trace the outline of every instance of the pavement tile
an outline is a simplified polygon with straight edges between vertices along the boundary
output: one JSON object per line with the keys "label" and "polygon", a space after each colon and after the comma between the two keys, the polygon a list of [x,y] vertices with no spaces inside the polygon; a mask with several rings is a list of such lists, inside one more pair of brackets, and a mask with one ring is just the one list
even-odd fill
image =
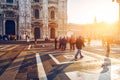
{"label": "pavement tile", "polygon": [[27,80],[27,72],[23,73],[18,73],[15,78],[15,79],[20,80]]}

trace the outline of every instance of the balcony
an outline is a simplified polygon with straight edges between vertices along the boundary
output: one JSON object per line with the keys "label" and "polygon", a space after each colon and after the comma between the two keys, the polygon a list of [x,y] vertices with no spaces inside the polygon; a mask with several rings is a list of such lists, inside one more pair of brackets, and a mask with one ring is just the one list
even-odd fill
{"label": "balcony", "polygon": [[58,1],[56,0],[48,0],[48,4],[58,4]]}
{"label": "balcony", "polygon": [[9,9],[18,10],[18,8],[19,8],[17,4],[5,3],[1,3],[0,7],[2,8],[0,9]]}

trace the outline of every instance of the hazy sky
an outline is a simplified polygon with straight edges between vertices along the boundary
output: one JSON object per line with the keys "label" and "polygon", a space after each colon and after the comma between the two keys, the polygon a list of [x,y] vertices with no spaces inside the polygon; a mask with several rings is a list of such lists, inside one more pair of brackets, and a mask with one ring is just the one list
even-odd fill
{"label": "hazy sky", "polygon": [[68,0],[68,23],[78,23],[80,24],[93,23],[95,17],[96,15],[97,22],[104,22],[102,21],[110,23],[114,22],[118,20],[118,15],[119,17],[118,13],[119,11],[118,7],[119,8],[118,4],[116,2],[112,2],[112,0]]}

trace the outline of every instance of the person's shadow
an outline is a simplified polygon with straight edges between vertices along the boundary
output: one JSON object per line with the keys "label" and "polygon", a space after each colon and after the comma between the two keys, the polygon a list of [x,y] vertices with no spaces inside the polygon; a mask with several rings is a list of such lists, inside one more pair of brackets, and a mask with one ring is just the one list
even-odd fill
{"label": "person's shadow", "polygon": [[104,69],[100,72],[99,79],[100,80],[111,80],[111,61],[109,57],[105,57],[104,60],[104,62],[101,67]]}

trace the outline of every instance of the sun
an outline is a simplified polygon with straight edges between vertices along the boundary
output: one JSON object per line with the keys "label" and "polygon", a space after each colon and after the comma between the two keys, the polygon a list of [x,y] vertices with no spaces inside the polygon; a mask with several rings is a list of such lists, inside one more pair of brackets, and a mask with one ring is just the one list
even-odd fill
{"label": "sun", "polygon": [[[111,2],[109,1],[106,3],[100,3],[102,4],[97,3],[97,2],[96,0],[96,4],[92,5],[94,4],[90,3],[92,4],[88,3],[90,4],[87,3],[83,4],[72,7],[70,5],[70,8],[68,10],[68,23],[72,23],[83,24],[90,24],[94,23],[94,20],[95,16],[98,23],[100,22],[113,23],[118,21],[119,19],[119,5],[116,3]],[[80,7],[79,9],[77,8]],[[86,5],[87,4],[87,7]]]}
{"label": "sun", "polygon": [[118,9],[118,7],[114,7],[110,6],[112,7],[109,6],[110,8],[107,7],[103,9],[104,8],[100,8],[100,10],[96,11],[96,13],[97,21],[100,22],[114,23],[114,22],[118,21],[119,14]]}

